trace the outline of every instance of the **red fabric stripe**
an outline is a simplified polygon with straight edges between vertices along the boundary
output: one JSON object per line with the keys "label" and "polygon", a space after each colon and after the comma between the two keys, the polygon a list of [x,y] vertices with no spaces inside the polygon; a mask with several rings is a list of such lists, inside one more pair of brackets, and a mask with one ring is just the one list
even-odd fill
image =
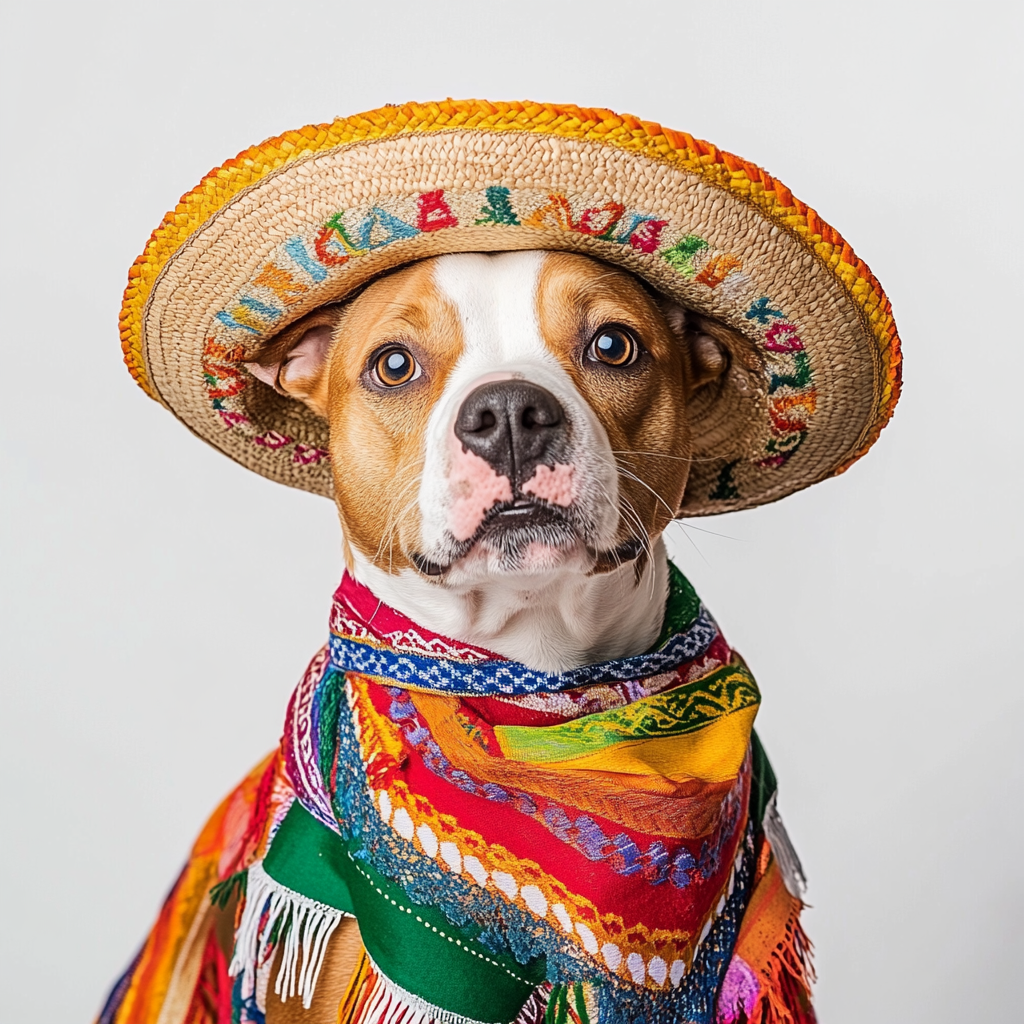
{"label": "red fabric stripe", "polygon": [[[404,781],[413,795],[414,808],[419,804],[422,814],[432,810],[455,818],[461,828],[477,833],[483,840],[477,848],[470,848],[462,837],[458,843],[463,854],[482,855],[490,845],[499,844],[519,859],[534,861],[541,871],[518,879],[520,886],[547,877],[548,882],[572,878],[572,891],[628,923],[654,928],[695,930],[717,899],[728,878],[739,837],[739,831],[725,844],[717,871],[706,881],[697,881],[682,890],[667,880],[655,886],[644,879],[640,872],[628,876],[615,872],[607,859],[593,861],[533,817],[499,801],[468,793],[431,771],[422,760],[419,752],[407,744],[409,760],[395,772],[395,778]],[[652,839],[595,815],[588,815],[606,836],[626,835],[643,851],[649,846]],[[672,853],[682,844],[698,859],[703,841],[713,841],[714,834],[700,841],[669,846]],[[562,808],[572,821],[581,815],[572,808],[542,799],[537,805],[544,808]]]}
{"label": "red fabric stripe", "polygon": [[354,618],[365,626],[372,635],[383,641],[387,634],[402,633],[413,630],[426,641],[437,641],[456,650],[470,651],[481,659],[503,661],[500,656],[466,643],[458,642],[417,625],[401,613],[380,601],[369,589],[356,581],[346,572],[334,596],[335,603],[347,607]]}

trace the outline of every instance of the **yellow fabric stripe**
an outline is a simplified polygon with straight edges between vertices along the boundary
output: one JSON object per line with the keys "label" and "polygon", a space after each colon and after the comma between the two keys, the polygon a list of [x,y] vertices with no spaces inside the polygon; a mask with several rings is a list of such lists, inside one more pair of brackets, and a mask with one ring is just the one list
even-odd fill
{"label": "yellow fabric stripe", "polygon": [[735,658],[732,663],[718,668],[696,681],[637,700],[627,705],[593,713],[561,724],[537,727],[523,726],[495,726],[494,731],[504,756],[508,759],[538,764],[566,761],[597,754],[615,744],[676,736],[706,728],[716,719],[759,703],[760,698],[756,683],[741,659]]}
{"label": "yellow fabric stripe", "polygon": [[694,779],[710,782],[722,782],[736,777],[745,756],[758,706],[751,706],[723,717],[697,732],[677,736],[619,743],[594,754],[563,761],[546,763],[547,769],[567,771],[595,770],[632,775],[657,775],[677,782]]}

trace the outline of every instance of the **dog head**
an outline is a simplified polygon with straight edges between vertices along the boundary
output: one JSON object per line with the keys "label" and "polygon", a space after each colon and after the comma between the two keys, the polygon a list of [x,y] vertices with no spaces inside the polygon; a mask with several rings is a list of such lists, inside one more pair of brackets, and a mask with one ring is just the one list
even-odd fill
{"label": "dog head", "polygon": [[594,575],[631,561],[641,567],[653,541],[679,512],[693,451],[690,409],[699,393],[705,406],[739,350],[737,335],[655,295],[630,274],[583,255],[527,252],[438,256],[394,271],[340,305],[323,308],[297,322],[268,344],[249,369],[280,392],[302,401],[329,422],[335,491],[350,563],[369,564],[390,575],[412,573],[448,588],[466,588],[497,578],[540,587],[553,574]]}

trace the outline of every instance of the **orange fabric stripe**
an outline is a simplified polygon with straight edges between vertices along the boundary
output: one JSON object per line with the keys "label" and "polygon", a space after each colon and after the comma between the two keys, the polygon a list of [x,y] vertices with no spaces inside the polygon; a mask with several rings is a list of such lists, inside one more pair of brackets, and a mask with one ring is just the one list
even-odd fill
{"label": "orange fabric stripe", "polygon": [[249,841],[258,792],[268,772],[279,770],[280,756],[276,751],[261,762],[217,808],[207,821],[194,845],[190,858],[162,908],[145,944],[130,985],[115,1016],[116,1024],[155,1024],[167,997],[178,960],[197,915],[208,906],[210,887],[252,861],[262,836]]}

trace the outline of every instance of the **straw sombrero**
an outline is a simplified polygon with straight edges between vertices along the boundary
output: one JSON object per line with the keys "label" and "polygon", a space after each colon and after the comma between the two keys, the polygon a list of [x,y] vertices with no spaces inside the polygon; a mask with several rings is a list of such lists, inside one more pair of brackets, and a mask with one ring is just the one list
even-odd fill
{"label": "straw sombrero", "polygon": [[539,249],[578,251],[624,267],[676,301],[743,333],[750,351],[730,372],[715,403],[694,406],[696,457],[681,512],[691,517],[756,506],[842,472],[868,450],[892,414],[900,388],[900,346],[889,302],[874,276],[837,232],[765,170],[688,135],[611,111],[539,104],[451,101],[389,107],[288,133],[247,150],[210,173],[167,214],[130,271],[120,319],[125,361],[139,385],[205,440],[250,469],[288,485],[329,496],[333,491],[325,421],[251,376],[242,366],[268,338],[320,305],[340,300],[375,276],[413,260],[449,252]]}

